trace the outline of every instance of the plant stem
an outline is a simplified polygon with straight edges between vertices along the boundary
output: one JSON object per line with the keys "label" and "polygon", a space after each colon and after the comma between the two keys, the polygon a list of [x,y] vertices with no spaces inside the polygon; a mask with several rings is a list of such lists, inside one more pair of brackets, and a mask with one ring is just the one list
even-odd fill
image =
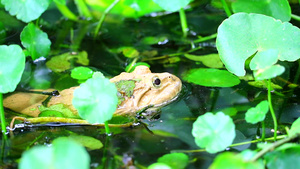
{"label": "plant stem", "polygon": [[254,156],[250,161],[255,161],[261,157],[268,152],[274,150],[275,148],[281,146],[279,145],[283,145],[283,144],[288,142],[300,136],[298,135],[300,134],[296,134],[290,137],[288,137],[272,144],[271,146],[268,146],[263,149]]}
{"label": "plant stem", "polygon": [[274,139],[276,142],[277,132],[277,119],[272,105],[271,94],[271,81],[269,78],[267,82],[268,84],[268,99],[270,111],[273,119],[274,127]]}
{"label": "plant stem", "polygon": [[225,0],[221,0],[223,7],[228,17],[229,17],[233,14],[232,13],[229,8]]}
{"label": "plant stem", "polygon": [[262,133],[261,138],[263,142],[265,139],[265,122],[263,121],[261,122],[262,128]]}
{"label": "plant stem", "polygon": [[91,18],[92,16],[89,10],[84,1],[85,0],[75,0],[75,3],[81,16],[83,16],[87,18]]}
{"label": "plant stem", "polygon": [[106,9],[102,15],[98,23],[94,33],[94,37],[95,39],[103,23],[106,16],[110,11],[120,0],[115,0],[110,6],[106,8]]}
{"label": "plant stem", "polygon": [[297,84],[298,80],[299,80],[300,72],[300,60],[298,60],[298,68],[295,76],[294,79],[293,83],[296,84]]}
{"label": "plant stem", "polygon": [[108,123],[107,121],[104,122],[105,126],[105,130],[108,137],[109,136],[111,135]]}
{"label": "plant stem", "polygon": [[4,94],[0,93],[0,112],[1,126],[3,136],[5,140],[7,139],[6,132],[7,132],[6,129],[6,124],[4,112],[3,103],[3,95]]}
{"label": "plant stem", "polygon": [[186,17],[185,12],[183,8],[180,8],[179,12],[180,16],[181,25],[184,38],[185,37],[187,37],[188,29],[188,27]]}
{"label": "plant stem", "polygon": [[59,2],[54,1],[58,9],[62,14],[63,16],[71,20],[76,21],[78,20],[76,15],[71,11],[69,9],[65,4],[57,3]]}
{"label": "plant stem", "polygon": [[194,43],[198,43],[213,39],[217,37],[217,33],[213,34],[208,36],[202,37],[194,41]]}
{"label": "plant stem", "polygon": [[295,20],[300,21],[300,16],[299,16],[292,14],[291,13],[291,18]]}

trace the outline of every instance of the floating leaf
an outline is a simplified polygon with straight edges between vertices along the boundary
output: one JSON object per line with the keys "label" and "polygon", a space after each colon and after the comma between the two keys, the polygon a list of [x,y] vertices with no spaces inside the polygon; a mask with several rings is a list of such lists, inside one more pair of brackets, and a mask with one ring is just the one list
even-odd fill
{"label": "floating leaf", "polygon": [[202,148],[205,148],[207,152],[211,153],[215,153],[221,151],[222,151],[230,145],[232,144],[233,140],[235,137],[235,126],[231,118],[223,113],[221,112],[216,113],[215,115],[209,112],[199,117],[196,120],[193,125],[192,134],[195,138],[195,141],[198,146]]}
{"label": "floating leaf", "polygon": [[71,77],[75,79],[82,80],[86,80],[92,77],[94,72],[93,70],[87,67],[85,67],[79,66],[81,67],[77,67],[71,70]]}
{"label": "floating leaf", "polygon": [[[80,118],[78,114],[71,111],[68,107],[61,103],[53,105],[52,105],[48,107],[42,106],[39,107],[39,111],[42,113],[38,116],[50,117],[45,115],[52,113],[54,115],[58,115],[59,118],[60,116],[60,115],[67,118]],[[54,113],[54,112],[58,112],[58,113]],[[58,114],[59,112],[61,114]],[[45,112],[46,110],[46,114]],[[51,111],[53,112],[50,112]]]}
{"label": "floating leaf", "polygon": [[189,59],[194,61],[198,61],[202,62],[205,66],[212,68],[222,68],[223,66],[223,64],[218,54],[211,54],[200,56],[193,55],[189,54],[184,54],[185,57]]}
{"label": "floating leaf", "polygon": [[232,152],[226,152],[221,154],[220,154],[215,158],[213,163],[212,164],[209,168],[212,169],[249,169],[255,168],[256,169],[263,169],[265,168],[262,162],[255,161],[251,162],[253,161],[244,160],[242,156],[238,154],[236,154]]}
{"label": "floating leaf", "polygon": [[109,81],[109,79],[100,77],[94,77],[89,79],[84,83],[81,84],[79,88],[75,89],[73,97],[72,103],[77,110],[81,118],[85,119],[90,123],[103,123],[111,119],[117,107],[118,100],[117,95],[117,90],[114,84]]}
{"label": "floating leaf", "polygon": [[94,150],[101,149],[103,146],[102,142],[99,140],[89,136],[79,135],[75,134],[71,134],[68,138],[69,138],[77,142],[78,143],[79,143],[83,146],[89,149],[90,150]]}
{"label": "floating leaf", "polygon": [[25,56],[23,52],[21,47],[17,45],[12,45],[8,46],[4,45],[1,45],[0,48],[0,93],[6,93],[14,91],[18,83],[20,82],[22,74],[24,70],[25,66]]}
{"label": "floating leaf", "polygon": [[164,163],[171,167],[173,169],[184,169],[187,165],[189,161],[189,159],[187,155],[183,153],[170,153],[172,154],[167,154],[161,157],[156,161],[159,163]]}
{"label": "floating leaf", "polygon": [[168,11],[173,12],[177,11],[181,8],[183,8],[187,6],[192,0],[172,0],[172,2],[171,2],[167,0],[153,0],[153,1],[165,10]]}
{"label": "floating leaf", "polygon": [[300,46],[299,48],[300,40],[300,30],[296,27],[291,24],[286,22],[282,23],[282,22],[278,20],[274,20],[274,18],[259,14],[254,14],[238,13],[231,16],[227,19],[219,26],[218,31],[217,41],[216,43],[219,54],[222,61],[225,65],[228,70],[238,76],[244,76],[245,74],[244,65],[246,60],[254,54],[259,55],[263,55],[259,57],[265,57],[271,53],[266,51],[273,51],[277,49],[278,53],[277,59],[283,61],[294,61],[300,58]]}
{"label": "floating leaf", "polygon": [[12,15],[16,15],[17,18],[27,23],[40,17],[43,12],[47,9],[51,1],[52,0],[41,0],[43,1],[37,0],[1,0],[1,3],[4,4],[6,10]]}
{"label": "floating leaf", "polygon": [[33,60],[34,60],[40,57],[44,57],[47,58],[50,50],[51,41],[48,39],[48,35],[42,31],[32,23],[29,23],[28,25],[24,27],[23,31],[22,31],[20,36],[22,44],[25,48],[27,48]]}
{"label": "floating leaf", "polygon": [[292,136],[296,134],[300,133],[300,118],[298,118],[298,119],[294,121],[291,127],[291,128],[288,133],[289,136]]}
{"label": "floating leaf", "polygon": [[267,15],[273,17],[282,21],[289,21],[291,18],[291,9],[288,1],[286,0],[258,0],[260,1],[254,0],[237,0],[232,2],[232,10],[236,13],[240,12],[253,13],[257,13]]}
{"label": "floating leaf", "polygon": [[264,120],[266,115],[267,114],[269,110],[268,102],[269,101],[265,100],[261,102],[254,108],[250,108],[246,113],[245,116],[245,120],[249,123],[255,124],[259,122]]}
{"label": "floating leaf", "polygon": [[183,79],[186,81],[199,85],[214,87],[231,87],[236,85],[240,83],[240,82],[239,78],[229,72],[225,70],[224,70],[200,68],[198,69],[193,69],[189,71],[183,75]]}
{"label": "floating leaf", "polygon": [[81,51],[83,52],[75,53],[66,53],[56,56],[52,57],[49,61],[46,62],[46,66],[55,72],[61,72],[67,70],[71,68],[71,63],[70,65],[71,60],[74,60],[76,63],[87,66],[86,65],[90,64],[89,63],[88,55],[86,51]]}
{"label": "floating leaf", "polygon": [[173,169],[171,167],[164,163],[153,163],[155,164],[151,164],[148,168],[149,169]]}
{"label": "floating leaf", "polygon": [[54,140],[51,147],[41,146],[36,146],[24,152],[20,161],[19,165],[19,169],[41,169],[39,168],[48,169],[85,169],[89,169],[90,158],[88,154],[84,148],[76,142],[70,139],[64,137],[60,138]]}
{"label": "floating leaf", "polygon": [[253,72],[255,79],[258,80],[270,79],[280,75],[285,71],[285,68],[283,66],[279,65],[273,65],[264,69],[260,69]]}

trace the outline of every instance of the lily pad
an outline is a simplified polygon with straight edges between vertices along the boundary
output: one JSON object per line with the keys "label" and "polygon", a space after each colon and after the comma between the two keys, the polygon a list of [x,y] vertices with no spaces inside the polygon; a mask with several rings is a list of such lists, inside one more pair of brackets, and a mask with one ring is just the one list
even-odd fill
{"label": "lily pad", "polygon": [[166,154],[158,159],[157,162],[160,163],[164,163],[171,167],[173,169],[184,169],[187,165],[189,161],[189,159],[187,155],[183,153],[173,153],[169,154]]}
{"label": "lily pad", "polygon": [[36,146],[24,152],[20,161],[19,165],[19,169],[41,169],[39,168],[48,169],[66,169],[70,168],[75,169],[86,169],[90,168],[90,158],[86,150],[78,143],[68,138],[64,137],[60,138],[54,140],[51,147],[41,146]]}
{"label": "lily pad", "polygon": [[272,51],[277,50],[278,52],[277,59],[281,61],[294,61],[300,58],[300,46],[299,48],[300,40],[300,29],[287,22],[282,23],[282,22],[271,17],[259,14],[254,14],[238,13],[231,16],[227,19],[219,26],[218,31],[217,41],[216,43],[219,54],[222,61],[228,70],[238,76],[244,76],[245,72],[244,65],[246,60],[253,55],[264,55],[262,57],[268,57],[265,55],[274,54]]}
{"label": "lily pad", "polygon": [[232,10],[236,13],[240,12],[253,13],[257,13],[262,14],[273,17],[282,21],[289,21],[291,18],[291,9],[288,1],[286,0],[258,0],[260,1],[254,0],[237,0],[233,2],[232,3]]}
{"label": "lily pad", "polygon": [[269,101],[265,100],[261,102],[254,108],[250,108],[246,113],[245,116],[245,120],[249,123],[255,124],[259,122],[264,120],[266,115],[267,114],[269,110],[268,102]]}
{"label": "lily pad", "polygon": [[181,8],[183,8],[187,6],[191,1],[194,1],[192,0],[172,0],[171,2],[168,0],[153,0],[153,1],[165,10],[168,11],[173,12],[177,11]]}
{"label": "lily pad", "polygon": [[239,78],[229,72],[225,70],[211,69],[207,68],[201,68],[197,69],[193,69],[189,71],[183,75],[183,80],[199,85],[213,87],[231,87],[236,85],[240,83],[240,82]]}
{"label": "lily pad", "polygon": [[85,67],[79,66],[81,67],[77,67],[73,69],[72,69],[71,73],[71,77],[78,80],[86,80],[92,77],[94,72],[93,70],[87,67]]}
{"label": "lily pad", "polygon": [[32,23],[29,23],[28,25],[24,27],[23,31],[22,31],[20,36],[22,44],[29,52],[33,60],[34,60],[40,57],[44,57],[47,58],[50,50],[51,41],[48,39],[48,35],[42,31]]}
{"label": "lily pad", "polygon": [[81,118],[86,120],[90,123],[103,123],[111,119],[117,107],[118,100],[117,95],[117,90],[115,85],[108,80],[110,79],[99,77],[94,77],[89,79],[84,83],[81,84],[79,88],[75,89],[72,102],[73,106],[77,109],[79,114]]}
{"label": "lily pad", "polygon": [[51,1],[51,0],[7,0],[1,0],[1,3],[4,4],[5,8],[5,10],[9,11],[10,15],[16,15],[17,18],[27,23],[36,19],[40,17],[43,12],[47,9]]}
{"label": "lily pad", "polygon": [[215,115],[209,112],[199,117],[196,120],[193,125],[192,134],[195,138],[195,141],[198,146],[202,148],[205,148],[207,152],[212,153],[214,153],[225,150],[228,146],[232,144],[233,140],[235,137],[235,126],[232,119],[228,116],[221,112],[216,113]]}
{"label": "lily pad", "polygon": [[25,56],[23,52],[21,47],[17,45],[12,45],[8,46],[4,45],[0,45],[0,63],[4,63],[6,64],[1,64],[0,69],[0,93],[6,93],[11,92],[15,90],[18,83],[20,82],[22,74],[24,70],[25,66]]}

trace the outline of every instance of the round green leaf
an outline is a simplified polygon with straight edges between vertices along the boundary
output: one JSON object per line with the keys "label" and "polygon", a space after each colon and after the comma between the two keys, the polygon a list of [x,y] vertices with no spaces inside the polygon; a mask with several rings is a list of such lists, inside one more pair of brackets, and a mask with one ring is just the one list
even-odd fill
{"label": "round green leaf", "polygon": [[198,146],[202,148],[205,148],[207,152],[211,153],[215,153],[221,151],[222,151],[227,147],[232,144],[233,140],[235,137],[235,126],[231,118],[223,113],[224,112],[219,112],[215,115],[209,112],[199,117],[198,117],[196,121],[193,123],[192,135],[195,137],[195,141]]}
{"label": "round green leaf", "polygon": [[291,18],[291,9],[288,1],[286,0],[241,0],[237,0],[233,2],[232,3],[232,8],[235,14],[236,13],[240,12],[253,13],[257,13],[267,15],[273,17],[282,21],[289,21]]}
{"label": "round green leaf", "polygon": [[205,66],[212,68],[222,68],[223,66],[223,64],[218,54],[211,54],[200,56],[193,55],[189,54],[184,54],[185,57],[191,60],[198,61],[202,62]]}
{"label": "round green leaf", "polygon": [[4,4],[6,10],[12,15],[16,15],[17,18],[27,23],[40,17],[40,16],[48,7],[51,1],[52,0],[1,0],[1,3]]}
{"label": "round green leaf", "polygon": [[264,57],[265,55],[274,54],[274,52],[264,52],[270,50],[272,51],[277,50],[278,52],[277,59],[283,61],[294,61],[300,58],[300,46],[299,48],[300,40],[300,29],[287,22],[282,23],[282,22],[271,17],[259,14],[254,14],[238,13],[231,16],[227,19],[219,26],[218,30],[218,34],[216,43],[219,54],[222,61],[225,65],[228,70],[238,76],[244,76],[245,74],[244,66],[245,62],[250,56],[261,53]]}
{"label": "round green leaf", "polygon": [[[50,147],[40,146],[36,146],[28,150],[23,153],[19,164],[19,169],[38,169],[42,168],[47,169],[51,169],[53,160],[52,156],[53,152],[53,149]],[[41,157],[41,153],[43,154]]]}
{"label": "round green leaf", "polygon": [[289,136],[292,136],[296,134],[300,133],[300,118],[299,118],[295,121],[294,121],[291,127],[291,128],[288,133]]}
{"label": "round green leaf", "polygon": [[6,93],[14,91],[18,83],[20,82],[22,74],[24,70],[25,66],[25,56],[23,52],[21,47],[17,45],[12,45],[8,46],[4,45],[0,45],[0,64],[1,62],[0,71],[0,93]]}
{"label": "round green leaf", "polygon": [[254,108],[250,108],[246,113],[245,120],[249,123],[255,124],[259,122],[264,120],[266,115],[269,110],[268,102],[269,101],[265,100],[261,102]]}
{"label": "round green leaf", "polygon": [[23,31],[22,31],[20,36],[21,40],[23,46],[28,49],[33,60],[43,56],[43,57],[47,58],[50,50],[51,41],[48,39],[48,35],[42,31],[32,23],[29,23],[28,25],[24,27]]}
{"label": "round green leaf", "polygon": [[183,80],[199,85],[205,86],[216,87],[231,87],[236,85],[240,83],[240,82],[239,78],[229,72],[225,70],[224,70],[200,68],[198,69],[192,69],[183,75]]}
{"label": "round green leaf", "polygon": [[117,90],[115,85],[108,80],[110,79],[99,77],[94,77],[89,79],[84,83],[81,84],[79,88],[75,89],[72,102],[74,106],[78,111],[80,117],[86,120],[90,123],[103,123],[111,119],[117,107],[118,100],[117,95]]}
{"label": "round green leaf", "polygon": [[264,69],[255,70],[253,73],[256,80],[259,80],[270,79],[280,75],[285,71],[285,68],[283,66],[279,65],[273,65]]}
{"label": "round green leaf", "polygon": [[94,72],[93,70],[87,67],[77,67],[73,69],[72,69],[71,73],[71,77],[75,79],[81,80],[85,80],[88,79],[92,77]]}
{"label": "round green leaf", "polygon": [[167,11],[173,12],[177,11],[181,8],[183,8],[187,6],[192,0],[171,0],[173,1],[165,0],[152,0],[162,8]]}
{"label": "round green leaf", "polygon": [[161,157],[156,161],[159,163],[164,163],[171,167],[173,169],[184,169],[187,165],[189,161],[189,159],[187,155],[183,153],[170,153],[172,154],[167,154]]}
{"label": "round green leaf", "polygon": [[173,169],[171,167],[166,164],[162,163],[153,163],[155,164],[151,164],[148,168],[149,169]]}

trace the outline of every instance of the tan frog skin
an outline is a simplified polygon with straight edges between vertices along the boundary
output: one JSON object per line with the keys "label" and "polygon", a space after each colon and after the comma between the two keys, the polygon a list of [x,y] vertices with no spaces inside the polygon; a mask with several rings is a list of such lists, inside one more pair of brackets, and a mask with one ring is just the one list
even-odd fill
{"label": "tan frog skin", "polygon": [[[143,109],[148,106],[159,107],[171,102],[176,99],[178,95],[181,90],[182,85],[181,80],[177,77],[169,73],[152,73],[148,67],[144,66],[137,66],[132,73],[121,73],[120,75],[113,77],[110,81],[114,83],[123,80],[136,80],[135,86],[132,97],[126,97],[125,95],[125,100],[120,104],[114,114],[115,115],[127,115],[129,116],[136,115],[136,112]],[[40,112],[38,108],[42,103],[48,96],[45,96],[40,94],[22,93],[20,92],[15,94],[11,95],[4,99],[4,106],[10,109],[20,113],[35,117],[39,117],[38,116]],[[73,107],[72,103],[73,93],[77,87],[73,87],[60,91],[60,96],[53,96],[48,103],[48,107],[49,106],[57,104],[62,103],[71,110],[75,114],[77,114],[77,110]]]}

